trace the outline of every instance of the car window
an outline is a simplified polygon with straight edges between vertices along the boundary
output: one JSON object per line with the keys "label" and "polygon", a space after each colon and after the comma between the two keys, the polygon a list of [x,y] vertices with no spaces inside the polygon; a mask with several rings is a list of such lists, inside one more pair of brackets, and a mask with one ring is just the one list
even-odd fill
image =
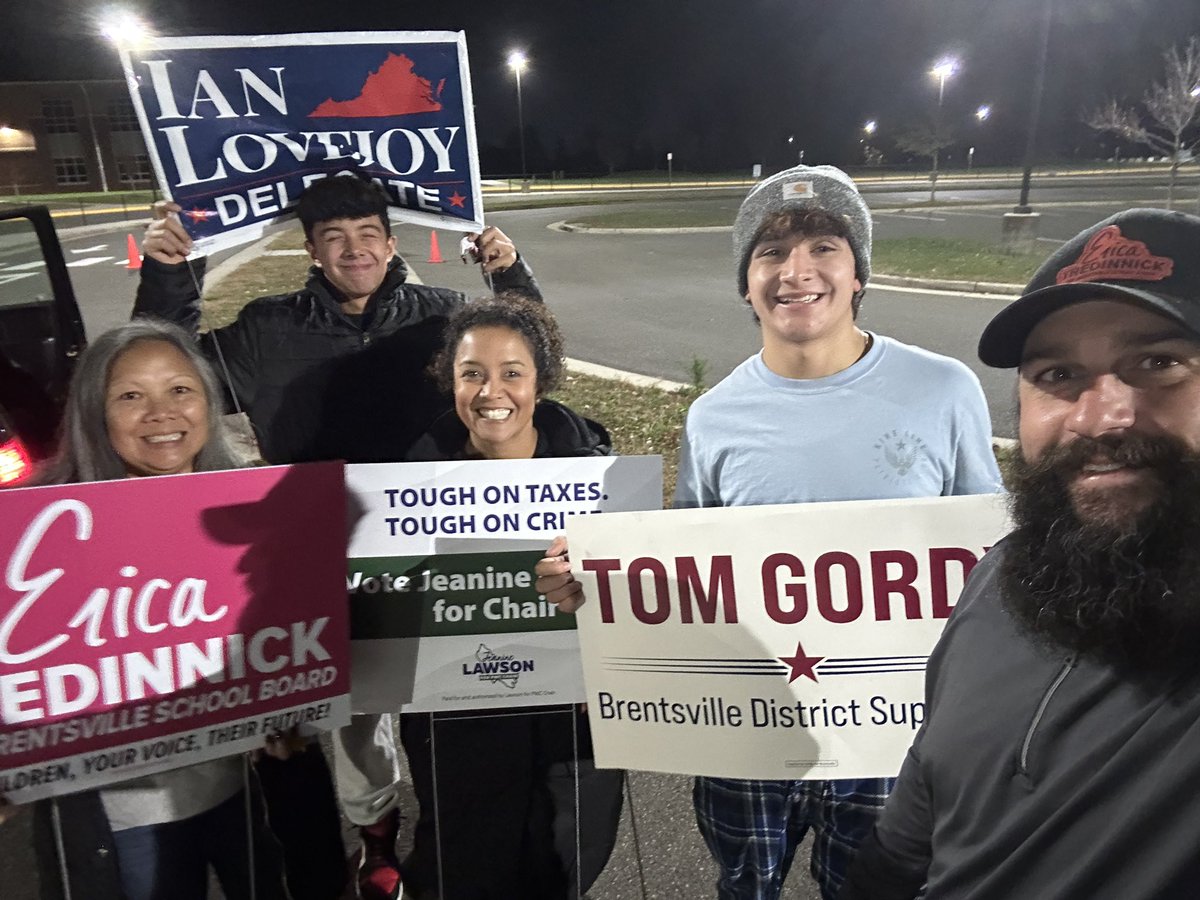
{"label": "car window", "polygon": [[0,308],[37,304],[49,304],[53,302],[53,290],[33,224],[27,218],[0,219]]}

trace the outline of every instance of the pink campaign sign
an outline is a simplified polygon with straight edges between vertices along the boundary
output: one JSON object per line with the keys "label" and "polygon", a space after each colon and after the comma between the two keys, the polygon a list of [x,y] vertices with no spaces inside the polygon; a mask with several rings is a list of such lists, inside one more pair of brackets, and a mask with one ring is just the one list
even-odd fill
{"label": "pink campaign sign", "polygon": [[265,734],[297,724],[325,730],[347,723],[349,715],[349,638],[345,583],[346,536],[343,466],[335,462],[0,491],[0,795],[16,803],[79,790],[261,747]]}

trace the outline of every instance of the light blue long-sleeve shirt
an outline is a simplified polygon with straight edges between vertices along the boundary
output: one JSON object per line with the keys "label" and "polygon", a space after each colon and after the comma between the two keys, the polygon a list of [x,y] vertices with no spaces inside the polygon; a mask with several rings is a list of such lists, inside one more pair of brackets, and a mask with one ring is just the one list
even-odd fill
{"label": "light blue long-sleeve shirt", "polygon": [[770,371],[757,353],[692,405],[687,418],[675,497],[675,507],[731,506],[989,493],[1003,490],[991,443],[990,420],[984,396],[977,377],[961,362],[878,335],[864,357],[843,371],[820,379],[800,380],[785,378]]}

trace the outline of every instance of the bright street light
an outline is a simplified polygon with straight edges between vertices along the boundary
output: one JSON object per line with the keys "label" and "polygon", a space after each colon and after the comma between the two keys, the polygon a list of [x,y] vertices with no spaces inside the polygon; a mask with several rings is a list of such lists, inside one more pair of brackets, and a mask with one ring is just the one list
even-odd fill
{"label": "bright street light", "polygon": [[[802,148],[797,151],[798,155],[798,164],[803,166],[805,150]],[[795,135],[789,135],[787,139],[787,144],[789,145],[789,149],[793,147],[795,142]]]}
{"label": "bright street light", "polygon": [[[98,27],[101,34],[118,48],[136,47],[152,34],[143,21],[128,11],[119,9],[109,9],[101,12],[98,21]],[[79,82],[79,87],[83,96],[102,191],[108,192],[109,185],[99,144],[90,97],[85,83]]]}
{"label": "bright street light", "polygon": [[989,119],[992,111],[990,105],[980,105],[975,112],[975,116],[978,121],[983,122]]}
{"label": "bright street light", "polygon": [[103,36],[119,47],[135,46],[151,35],[150,31],[143,21],[127,11],[113,11],[105,15],[100,24],[100,31]]}
{"label": "bright street light", "polygon": [[516,80],[518,115],[522,179],[527,178],[527,173],[524,130],[523,125],[523,109],[521,83],[522,72],[527,68],[528,62],[527,58],[522,51],[512,51],[507,58],[507,65],[514,72]]}
{"label": "bright street light", "polygon": [[947,57],[937,62],[930,71],[930,74],[939,79],[942,86],[946,80],[956,74],[959,64],[958,60],[951,57]]}
{"label": "bright street light", "polygon": [[867,135],[874,135],[877,130],[877,120],[869,120],[864,124],[863,129]]}
{"label": "bright street light", "polygon": [[935,199],[936,185],[940,149],[939,145],[941,138],[941,121],[944,90],[947,79],[954,75],[958,69],[959,61],[949,56],[938,61],[930,70],[930,74],[938,79],[938,100],[935,117],[933,141],[935,145],[932,156],[931,191],[931,200]]}

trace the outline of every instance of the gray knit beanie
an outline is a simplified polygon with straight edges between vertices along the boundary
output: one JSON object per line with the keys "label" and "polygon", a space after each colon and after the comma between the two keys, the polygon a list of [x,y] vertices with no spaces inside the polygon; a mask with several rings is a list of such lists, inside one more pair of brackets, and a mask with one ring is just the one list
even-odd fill
{"label": "gray knit beanie", "polygon": [[797,166],[772,175],[752,188],[739,209],[733,228],[733,241],[739,292],[743,297],[747,292],[747,270],[755,236],[767,215],[792,207],[820,209],[844,221],[847,228],[847,238],[855,257],[858,281],[865,287],[869,278],[872,241],[872,220],[869,210],[852,179],[838,168],[831,166]]}

